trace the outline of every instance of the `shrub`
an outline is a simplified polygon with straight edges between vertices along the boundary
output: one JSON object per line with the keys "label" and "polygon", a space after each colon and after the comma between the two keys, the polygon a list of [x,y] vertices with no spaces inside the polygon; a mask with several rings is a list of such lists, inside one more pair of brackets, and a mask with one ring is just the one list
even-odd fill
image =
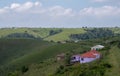
{"label": "shrub", "polygon": [[22,73],[24,73],[28,71],[28,67],[27,66],[23,66],[21,70]]}

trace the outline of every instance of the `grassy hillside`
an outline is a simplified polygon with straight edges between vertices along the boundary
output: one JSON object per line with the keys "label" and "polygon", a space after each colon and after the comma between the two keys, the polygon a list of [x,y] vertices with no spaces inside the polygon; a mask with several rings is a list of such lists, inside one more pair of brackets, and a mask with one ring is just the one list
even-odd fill
{"label": "grassy hillside", "polygon": [[1,60],[0,64],[8,63],[9,62],[16,59],[17,58],[21,57],[32,52],[34,52],[43,48],[47,46],[47,47],[52,45],[52,43],[50,43],[43,41],[39,40],[27,39],[0,39],[0,60]]}
{"label": "grassy hillside", "polygon": [[51,40],[55,41],[59,41],[70,40],[69,36],[72,34],[77,34],[84,33],[86,31],[84,29],[80,28],[70,28],[66,29],[68,28],[63,29],[65,28],[61,29],[64,30],[60,33],[46,38],[44,39],[50,41]]}
{"label": "grassy hillside", "polygon": [[112,64],[113,67],[109,70],[107,70],[106,75],[107,76],[111,76],[115,75],[116,76],[120,76],[120,59],[119,58],[120,54],[120,50],[117,46],[113,46],[111,50],[110,51],[110,55],[109,53],[107,61]]}
{"label": "grassy hillside", "polygon": [[[56,72],[54,71],[61,65],[59,64],[64,64],[62,63],[56,63],[56,55],[60,54],[61,53],[69,53],[67,52],[73,51],[77,53],[83,52],[84,51],[90,49],[90,47],[102,41],[98,41],[97,43],[93,41],[93,44],[90,44],[91,42],[84,41],[79,43],[68,43],[64,44],[56,43],[52,43],[44,41],[32,39],[1,39],[0,42],[0,68],[1,66],[0,71],[0,75],[3,76],[8,73],[13,70],[14,71],[15,69],[19,69],[19,71],[21,67],[25,66],[29,66],[29,71],[24,75],[26,76],[30,74],[32,75],[30,76],[33,76],[37,74],[39,75],[43,73],[39,71],[42,70],[42,71],[48,68],[52,68],[47,70],[46,71],[44,76],[48,76],[48,74],[45,74],[51,70],[52,72]],[[55,66],[57,67],[52,67]],[[85,45],[87,46],[84,46]],[[35,70],[36,69],[38,70]]]}
{"label": "grassy hillside", "polygon": [[33,32],[37,34],[42,38],[50,37],[49,36],[50,29],[51,30],[59,30],[59,28],[29,28],[29,30],[31,30]]}
{"label": "grassy hillside", "polygon": [[[28,34],[32,34],[33,36],[38,37],[44,38],[44,40],[50,41],[51,40],[56,41],[60,41],[69,40],[69,35],[72,34],[84,33],[85,32],[84,29],[80,29],[79,27],[79,29],[75,28],[76,29],[72,28],[19,28],[9,29],[5,28],[7,29],[0,29],[0,37],[3,37],[13,33],[22,33],[27,32]],[[49,34],[50,30],[58,30],[61,29],[62,31],[63,32],[50,36]]]}
{"label": "grassy hillside", "polygon": [[[119,37],[112,38],[112,37],[110,38],[104,39],[96,39],[83,41],[76,43],[68,43],[64,44],[58,43],[48,42],[35,39],[1,39],[0,42],[0,76],[8,76],[8,73],[10,74],[9,76],[52,76],[66,76],[66,74],[69,74],[69,76],[74,76],[76,73],[76,76],[82,74],[82,69],[78,69],[81,68],[83,68],[84,71],[93,73],[93,71],[89,71],[91,67],[91,65],[93,65],[92,67],[97,67],[102,70],[99,70],[95,69],[95,71],[105,71],[105,69],[101,68],[101,65],[104,66],[104,62],[106,62],[106,61],[112,65],[112,68],[108,69],[105,74],[104,76],[111,76],[111,75],[116,73],[116,76],[119,76],[119,48],[115,45],[117,45],[115,41],[114,46],[113,43],[110,43],[115,40],[119,40]],[[79,64],[74,66],[66,67],[62,70],[62,74],[55,74],[59,67],[65,63],[64,61],[56,61],[56,56],[61,53],[65,53],[67,54],[71,52],[75,54],[82,53],[89,50],[91,46],[93,46],[97,44],[103,44],[108,47],[108,46],[112,44],[113,45],[106,57],[105,56],[101,63],[98,62],[100,61],[84,65],[87,67],[81,67]],[[28,69],[26,72],[22,72],[22,70],[21,70],[25,65]],[[89,69],[87,70],[85,70],[85,68]],[[106,50],[103,51],[103,52],[104,53]],[[97,66],[96,64],[97,62]],[[93,69],[94,71],[94,68]],[[64,72],[66,73],[63,73]]]}
{"label": "grassy hillside", "polygon": [[[38,75],[43,76],[41,75],[48,76],[67,76],[65,75],[71,76],[75,76],[73,75],[80,76],[89,76],[87,75],[91,76],[95,75],[104,76],[113,76],[115,74],[117,76],[119,76],[120,75],[119,70],[119,54],[120,54],[119,50],[120,50],[117,46],[117,45],[116,41],[115,44],[110,43],[108,41],[112,42],[113,41],[119,40],[119,38],[117,37],[113,38],[109,38],[104,40],[105,39],[99,39],[93,40],[83,41],[79,43],[76,43],[81,46],[74,48],[75,51],[79,53],[80,52],[82,51],[80,50],[85,50],[90,49],[88,48],[96,44],[104,43],[106,44],[104,44],[106,48],[110,48],[110,45],[112,49],[108,50],[107,49],[101,50],[101,52],[103,56],[102,60],[93,62],[94,63],[84,64],[78,64],[71,66],[64,66],[64,68],[60,70],[57,68],[60,68],[61,65],[64,65],[63,62],[57,62],[53,59],[47,60],[43,63],[31,65],[29,71],[23,74],[25,75],[22,76],[40,76]],[[111,64],[112,68],[109,67]],[[113,45],[112,47],[111,44]],[[105,75],[102,75],[103,74]]]}
{"label": "grassy hillside", "polygon": [[10,34],[17,33],[23,33],[27,32],[29,34],[33,35],[35,37],[40,37],[40,35],[26,28],[18,28],[14,29],[0,29],[0,37],[4,37]]}
{"label": "grassy hillside", "polygon": [[[5,29],[0,29],[0,38],[3,37],[4,37],[10,34],[15,33],[22,33],[27,32],[29,34],[33,35],[34,37],[38,37],[42,38],[47,41],[48,41],[52,40],[56,42],[57,41],[61,41],[70,40],[69,36],[72,34],[79,34],[87,32],[82,28],[3,28]],[[54,35],[49,35],[51,29],[52,30],[60,30],[60,29],[63,31]],[[111,30],[115,33],[119,34],[120,32],[120,28],[108,28]]]}

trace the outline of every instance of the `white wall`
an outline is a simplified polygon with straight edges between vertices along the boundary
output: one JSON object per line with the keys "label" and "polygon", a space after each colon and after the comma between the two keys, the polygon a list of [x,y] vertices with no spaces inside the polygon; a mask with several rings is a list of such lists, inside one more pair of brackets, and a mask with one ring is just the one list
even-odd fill
{"label": "white wall", "polygon": [[76,58],[70,61],[72,62],[75,62],[80,61],[80,56],[72,56]]}
{"label": "white wall", "polygon": [[97,58],[84,58],[84,60],[81,60],[80,58],[80,63],[85,63],[90,62],[96,59]]}
{"label": "white wall", "polygon": [[86,63],[91,62],[101,57],[100,56],[99,54],[95,57],[97,58],[82,58],[84,59],[83,61],[80,57],[80,63]]}

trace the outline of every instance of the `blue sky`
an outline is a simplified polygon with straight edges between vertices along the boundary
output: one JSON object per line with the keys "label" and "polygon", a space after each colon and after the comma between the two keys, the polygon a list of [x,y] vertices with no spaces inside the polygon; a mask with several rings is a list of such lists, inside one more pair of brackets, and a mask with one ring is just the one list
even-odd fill
{"label": "blue sky", "polygon": [[118,0],[0,0],[0,27],[75,27],[73,28],[86,26],[91,27],[111,27],[120,26],[120,1]]}

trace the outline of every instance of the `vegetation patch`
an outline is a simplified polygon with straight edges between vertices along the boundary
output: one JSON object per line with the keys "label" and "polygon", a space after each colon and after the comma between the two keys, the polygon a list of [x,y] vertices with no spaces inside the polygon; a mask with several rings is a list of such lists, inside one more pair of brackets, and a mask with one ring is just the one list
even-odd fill
{"label": "vegetation patch", "polygon": [[111,30],[103,28],[97,28],[93,29],[86,29],[87,32],[83,34],[71,34],[70,37],[71,39],[76,40],[80,40],[93,39],[106,37],[110,37],[114,36],[114,34]]}

